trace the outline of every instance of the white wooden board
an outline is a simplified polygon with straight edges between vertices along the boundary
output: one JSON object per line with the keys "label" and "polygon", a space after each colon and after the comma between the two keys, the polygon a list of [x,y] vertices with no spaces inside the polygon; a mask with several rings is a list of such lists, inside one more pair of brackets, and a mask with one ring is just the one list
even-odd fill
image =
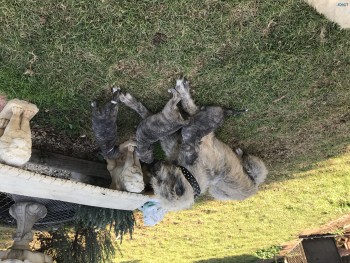
{"label": "white wooden board", "polygon": [[42,175],[3,164],[0,164],[0,192],[36,197],[75,203],[79,204],[106,208],[126,210],[134,210],[140,207],[146,202],[152,199],[148,196],[144,195],[118,191],[94,186],[72,181]]}

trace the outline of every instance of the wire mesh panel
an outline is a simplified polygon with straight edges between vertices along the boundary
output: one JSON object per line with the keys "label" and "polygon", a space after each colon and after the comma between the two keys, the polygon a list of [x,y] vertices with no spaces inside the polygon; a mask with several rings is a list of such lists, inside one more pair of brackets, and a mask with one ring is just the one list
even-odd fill
{"label": "wire mesh panel", "polygon": [[288,263],[307,263],[307,259],[306,259],[304,251],[302,245],[301,241],[296,247],[295,247],[286,255],[285,260]]}
{"label": "wire mesh panel", "polygon": [[43,205],[47,208],[47,214],[45,218],[41,219],[34,224],[33,229],[38,230],[46,230],[58,228],[60,226],[66,224],[73,221],[75,213],[79,206],[78,204],[54,200],[38,198],[18,195],[9,194],[0,192],[0,224],[8,226],[16,226],[16,220],[9,214],[9,210],[12,205],[16,202],[32,202],[39,203]]}
{"label": "wire mesh panel", "polygon": [[0,224],[5,225],[13,225],[14,220],[15,220],[14,218],[10,216],[9,211],[10,207],[15,203],[13,199],[9,196],[7,194],[3,193],[0,192]]}

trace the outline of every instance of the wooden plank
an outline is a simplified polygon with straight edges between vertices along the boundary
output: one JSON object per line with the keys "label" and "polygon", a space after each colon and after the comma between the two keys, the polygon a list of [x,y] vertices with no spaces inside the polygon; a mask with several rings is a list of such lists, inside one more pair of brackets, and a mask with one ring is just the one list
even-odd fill
{"label": "wooden plank", "polygon": [[88,177],[98,177],[110,180],[110,175],[107,169],[107,164],[99,163],[85,160],[66,156],[60,154],[43,152],[38,150],[34,149],[32,151],[32,155],[28,163],[30,164],[34,164],[48,167],[60,170],[68,171],[72,174],[72,178],[74,179],[85,176]]}
{"label": "wooden plank", "polygon": [[77,182],[42,175],[28,171],[2,164],[0,164],[0,192],[56,200],[92,206],[125,210],[134,210],[140,207],[146,202],[150,200],[150,197],[144,195],[118,191]]}

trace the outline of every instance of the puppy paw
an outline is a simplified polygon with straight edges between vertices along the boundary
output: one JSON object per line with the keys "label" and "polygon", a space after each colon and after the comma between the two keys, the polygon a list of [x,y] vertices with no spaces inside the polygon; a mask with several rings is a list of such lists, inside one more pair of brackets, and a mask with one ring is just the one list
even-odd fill
{"label": "puppy paw", "polygon": [[172,93],[173,96],[172,101],[176,103],[177,103],[181,100],[181,96],[177,90],[173,88],[172,89],[168,89],[169,94],[170,93]]}
{"label": "puppy paw", "polygon": [[119,99],[122,102],[126,105],[128,106],[133,104],[137,101],[136,100],[131,94],[127,93],[125,94],[120,94]]}
{"label": "puppy paw", "polygon": [[113,94],[121,90],[121,88],[119,87],[113,86],[112,88],[112,92]]}
{"label": "puppy paw", "polygon": [[112,98],[111,102],[112,104],[116,104],[117,106],[120,94],[120,90],[122,90],[118,87],[115,86],[111,88],[112,94]]}
{"label": "puppy paw", "polygon": [[176,81],[176,85],[175,89],[181,96],[182,97],[188,97],[190,96],[189,81],[188,81],[184,79],[179,79]]}

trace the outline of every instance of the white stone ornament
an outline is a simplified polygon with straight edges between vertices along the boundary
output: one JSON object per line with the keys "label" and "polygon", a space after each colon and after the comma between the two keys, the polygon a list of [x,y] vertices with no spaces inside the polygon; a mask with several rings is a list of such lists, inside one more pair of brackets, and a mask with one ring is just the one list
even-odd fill
{"label": "white stone ornament", "polygon": [[15,166],[22,166],[30,159],[32,150],[32,143],[30,125],[30,120],[36,115],[39,110],[36,105],[27,102],[22,100],[14,99],[7,103],[0,113],[0,162]]}
{"label": "white stone ornament", "polygon": [[29,244],[33,239],[32,226],[33,228],[34,223],[40,219],[45,217],[47,213],[47,210],[45,206],[37,203],[25,202],[16,203],[10,207],[10,215],[16,219],[17,223],[17,228],[15,233],[13,236],[14,243],[9,249],[5,250],[0,250],[0,262],[3,263],[52,263],[53,261],[51,257],[42,253],[34,251],[31,251]]}

